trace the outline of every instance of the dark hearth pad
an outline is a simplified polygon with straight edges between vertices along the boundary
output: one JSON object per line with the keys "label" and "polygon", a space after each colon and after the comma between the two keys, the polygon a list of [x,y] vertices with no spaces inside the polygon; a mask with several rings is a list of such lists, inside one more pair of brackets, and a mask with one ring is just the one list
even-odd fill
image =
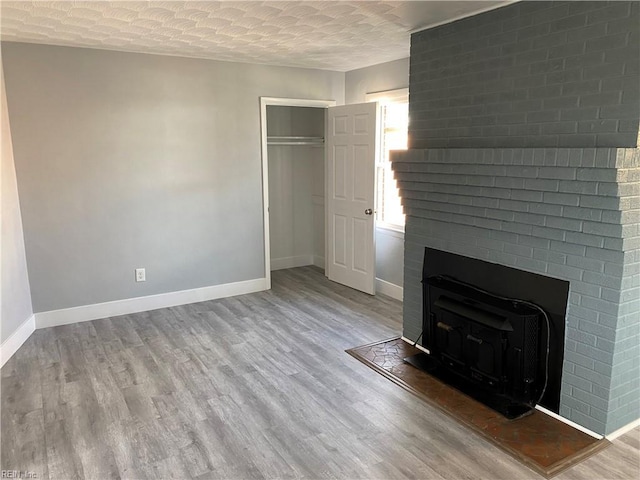
{"label": "dark hearth pad", "polygon": [[418,354],[421,351],[400,338],[381,341],[347,350],[350,355],[405,389],[416,395],[430,405],[439,409],[493,443],[538,473],[549,478],[572,466],[608,446],[610,442],[605,439],[599,440],[537,410],[533,410],[531,414],[514,420],[509,420],[502,415],[434,377],[404,361],[405,358]]}

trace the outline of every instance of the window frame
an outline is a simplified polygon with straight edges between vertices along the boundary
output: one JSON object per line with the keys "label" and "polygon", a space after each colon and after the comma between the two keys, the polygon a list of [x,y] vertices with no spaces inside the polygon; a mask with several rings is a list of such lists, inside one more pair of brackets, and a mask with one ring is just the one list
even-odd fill
{"label": "window frame", "polygon": [[[383,106],[394,103],[408,103],[409,99],[409,88],[396,89],[369,93],[365,95],[366,102],[378,102],[378,113],[382,120]],[[405,229],[405,225],[387,223],[379,219],[376,213],[376,228],[379,228],[400,233],[404,233]],[[379,151],[383,153],[384,131],[384,125],[381,120],[380,125],[381,130],[379,136],[378,143]],[[384,163],[380,160],[376,164],[376,170]],[[379,195],[376,190],[376,197]],[[377,181],[376,188],[377,190]]]}

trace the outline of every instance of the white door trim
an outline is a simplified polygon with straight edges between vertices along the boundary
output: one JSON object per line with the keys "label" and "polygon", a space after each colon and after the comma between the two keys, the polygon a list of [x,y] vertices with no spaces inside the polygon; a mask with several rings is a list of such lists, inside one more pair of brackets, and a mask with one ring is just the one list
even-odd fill
{"label": "white door trim", "polygon": [[263,205],[264,241],[265,276],[267,284],[266,289],[271,289],[270,238],[269,217],[269,194],[268,163],[267,128],[267,106],[272,105],[280,106],[307,107],[325,108],[337,105],[336,100],[323,100],[301,99],[274,97],[259,97],[260,103],[261,152],[262,172]]}

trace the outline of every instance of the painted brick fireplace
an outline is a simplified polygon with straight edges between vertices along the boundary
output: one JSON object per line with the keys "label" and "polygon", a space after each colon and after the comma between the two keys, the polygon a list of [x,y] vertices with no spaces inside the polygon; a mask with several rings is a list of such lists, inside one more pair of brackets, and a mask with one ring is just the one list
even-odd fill
{"label": "painted brick fireplace", "polygon": [[608,434],[640,418],[640,152],[637,147],[640,118],[640,5],[635,2],[523,2],[418,33],[412,36],[410,82],[410,150],[393,154],[394,169],[407,217],[405,236],[404,335],[413,340],[421,334],[422,310],[421,276],[425,246],[570,281],[559,414],[600,434]]}

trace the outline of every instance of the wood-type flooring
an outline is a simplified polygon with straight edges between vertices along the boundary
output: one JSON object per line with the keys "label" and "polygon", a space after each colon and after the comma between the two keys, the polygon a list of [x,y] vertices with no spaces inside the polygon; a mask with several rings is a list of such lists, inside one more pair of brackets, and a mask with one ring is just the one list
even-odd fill
{"label": "wood-type flooring", "polygon": [[[274,272],[270,291],[82,323],[37,330],[1,370],[1,468],[38,479],[290,479],[537,479],[541,477],[478,435],[345,353],[345,349],[400,335],[401,303],[383,296],[372,297],[328,281],[317,268],[305,267]],[[640,434],[638,428],[613,442],[612,446],[556,477],[562,479],[638,478]]]}

